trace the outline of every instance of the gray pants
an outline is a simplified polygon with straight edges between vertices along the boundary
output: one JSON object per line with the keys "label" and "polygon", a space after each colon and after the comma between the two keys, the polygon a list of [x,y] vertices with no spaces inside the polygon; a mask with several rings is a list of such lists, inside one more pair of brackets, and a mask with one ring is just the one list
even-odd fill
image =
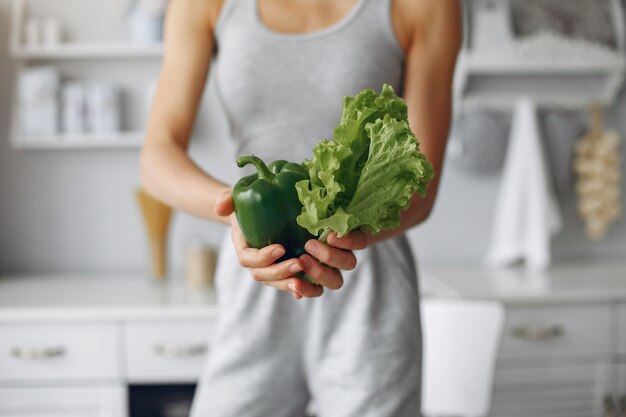
{"label": "gray pants", "polygon": [[416,273],[408,243],[404,237],[384,242],[357,253],[358,265],[355,270],[344,274],[344,287],[337,291],[326,291],[321,298],[296,300],[290,295],[254,282],[238,264],[229,239],[225,239],[218,269],[219,316],[210,354],[197,389],[191,417],[303,417],[308,402],[313,401],[317,417],[416,417],[420,413],[421,341]]}

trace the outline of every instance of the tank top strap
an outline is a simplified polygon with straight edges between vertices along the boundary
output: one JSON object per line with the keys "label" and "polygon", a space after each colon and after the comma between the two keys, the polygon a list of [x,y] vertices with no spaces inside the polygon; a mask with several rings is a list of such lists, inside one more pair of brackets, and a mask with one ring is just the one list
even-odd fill
{"label": "tank top strap", "polygon": [[375,5],[377,7],[370,7],[371,13],[375,14],[378,22],[378,25],[383,32],[387,42],[392,49],[403,57],[404,57],[404,51],[398,38],[394,25],[392,12],[393,0],[371,0]]}
{"label": "tank top strap", "polygon": [[239,9],[241,9],[241,3],[245,3],[245,0],[225,0],[220,11],[215,25],[214,34],[218,40],[222,36],[230,22],[235,15],[240,13]]}

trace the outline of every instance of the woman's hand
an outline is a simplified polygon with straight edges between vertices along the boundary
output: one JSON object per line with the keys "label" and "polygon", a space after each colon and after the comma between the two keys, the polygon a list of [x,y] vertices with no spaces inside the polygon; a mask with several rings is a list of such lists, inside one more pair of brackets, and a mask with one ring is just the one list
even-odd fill
{"label": "woman's hand", "polygon": [[[324,287],[335,290],[341,288],[343,281],[341,270],[353,270],[356,266],[356,258],[352,251],[366,248],[368,244],[368,236],[361,232],[354,232],[339,239],[334,232],[329,235],[327,245],[315,239],[309,240],[305,246],[306,254],[297,259],[291,259],[278,263],[274,262],[285,254],[285,248],[277,243],[260,249],[250,248],[245,240],[234,214],[234,209],[232,197],[230,191],[222,195],[215,207],[215,214],[224,217],[230,217],[232,228],[232,238],[237,254],[239,262],[243,267],[248,268],[253,279],[261,283],[275,288],[279,290],[291,292],[297,300],[303,297],[319,297],[323,292]],[[293,275],[303,271],[320,285],[313,285]]]}
{"label": "woman's hand", "polygon": [[270,245],[261,249],[250,248],[246,242],[234,214],[234,208],[231,193],[227,192],[222,195],[215,207],[215,214],[224,217],[230,217],[232,228],[232,238],[237,254],[239,262],[243,267],[248,268],[253,279],[261,283],[275,288],[279,290],[291,292],[297,300],[303,297],[319,297],[323,292],[323,287],[314,285],[293,276],[305,269],[301,259],[291,259],[278,263],[273,263],[285,254],[284,246],[277,244]]}
{"label": "woman's hand", "polygon": [[305,245],[305,249],[308,253],[299,258],[304,268],[304,272],[310,277],[321,285],[334,290],[341,288],[343,284],[343,278],[341,270],[351,270],[356,267],[357,261],[353,251],[364,249],[368,246],[368,237],[364,232],[356,231],[342,237],[337,237],[336,233],[333,232],[329,234],[326,244],[318,240],[314,239],[309,240]]}

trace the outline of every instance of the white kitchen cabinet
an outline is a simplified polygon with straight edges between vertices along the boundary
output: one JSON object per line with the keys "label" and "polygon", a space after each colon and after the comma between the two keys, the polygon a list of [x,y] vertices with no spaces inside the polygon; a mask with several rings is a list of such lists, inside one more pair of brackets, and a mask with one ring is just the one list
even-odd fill
{"label": "white kitchen cabinet", "polygon": [[431,276],[447,289],[448,294],[466,299],[501,301],[505,308],[506,316],[495,369],[490,417],[604,417],[604,399],[608,394],[617,401],[626,391],[626,266],[614,265],[595,266],[573,265],[541,273],[534,273],[521,270],[492,270],[481,268],[447,268],[429,270]]}
{"label": "white kitchen cabinet", "polygon": [[189,320],[130,321],[124,324],[125,348],[127,363],[127,378],[130,383],[169,383],[180,382],[195,383],[201,374],[205,358],[209,348],[209,341],[213,328],[213,320]]}
{"label": "white kitchen cabinet", "polygon": [[536,362],[518,366],[502,365],[498,366],[495,373],[491,416],[496,417],[502,416],[513,417],[578,417],[601,416],[603,397],[612,390],[611,364],[605,363],[567,365],[557,361]]}
{"label": "white kitchen cabinet", "polygon": [[[215,304],[210,296],[203,298],[175,285],[155,286],[138,277],[47,277],[7,277],[0,280],[0,416],[97,416],[126,417],[126,385],[137,383],[194,383],[200,374],[209,344],[216,314]],[[626,391],[626,266],[605,269],[588,267],[560,268],[540,277],[509,273],[501,275],[481,269],[443,270],[428,271],[446,288],[446,296],[501,301],[506,309],[506,317],[495,371],[491,417],[594,417],[603,415],[603,396],[611,393],[616,399]],[[66,347],[66,353],[81,352],[80,367],[68,361],[67,373],[53,367],[44,371],[23,371],[23,366],[47,366],[47,361],[19,364],[12,363],[12,346],[26,346],[25,353],[44,352],[61,344]],[[76,410],[59,412],[54,398],[81,398]],[[33,404],[44,404],[45,410],[28,408]],[[9,410],[6,398],[15,402]],[[50,364],[57,358],[53,353]]]}
{"label": "white kitchen cabinet", "polygon": [[36,323],[22,323],[0,324],[0,363],[0,382],[93,379],[116,379],[122,376],[120,352],[119,327],[114,323],[47,323],[44,321]]}
{"label": "white kitchen cabinet", "polygon": [[215,316],[214,297],[210,291],[191,291],[176,285],[159,285],[139,277],[17,277],[0,279],[0,417],[127,417],[129,408],[129,384],[194,384],[200,375],[208,349]]}
{"label": "white kitchen cabinet", "polygon": [[55,386],[0,388],[0,417],[120,417],[126,415],[126,389],[121,383],[113,385],[101,385],[65,387]]}
{"label": "white kitchen cabinet", "polygon": [[609,304],[574,305],[519,307],[508,307],[507,312],[499,357],[502,359],[529,358],[596,357],[609,357],[611,344],[610,311]]}
{"label": "white kitchen cabinet", "polygon": [[614,389],[614,370],[610,361],[612,341],[611,308],[608,304],[567,304],[526,307],[508,307],[495,374],[491,416],[524,417],[585,417],[602,415],[603,398]]}

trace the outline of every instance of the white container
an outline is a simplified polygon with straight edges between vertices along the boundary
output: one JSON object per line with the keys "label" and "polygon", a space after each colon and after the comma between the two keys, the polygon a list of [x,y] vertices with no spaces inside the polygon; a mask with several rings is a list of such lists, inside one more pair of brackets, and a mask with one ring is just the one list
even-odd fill
{"label": "white container", "polygon": [[129,12],[128,17],[128,27],[129,37],[132,42],[141,43],[153,43],[160,42],[163,37],[163,23],[164,21],[163,14],[159,13],[149,12],[139,5],[134,5]]}
{"label": "white container", "polygon": [[60,84],[60,75],[58,70],[54,67],[36,67],[26,69],[19,74],[18,89],[18,100],[20,111],[20,122],[21,132],[27,136],[40,136],[53,135],[57,133],[59,129],[59,111],[58,96]]}
{"label": "white container", "polygon": [[85,133],[87,130],[86,110],[87,112],[87,98],[86,89],[83,83],[77,82],[65,84],[62,90],[62,107],[63,111],[62,122],[62,132],[69,134],[76,134]]}
{"label": "white container", "polygon": [[473,18],[472,48],[481,51],[486,51],[494,53],[509,53],[512,39],[512,33],[510,17],[511,14],[509,0],[475,0],[473,7]]}
{"label": "white container", "polygon": [[121,131],[121,91],[120,87],[112,83],[104,82],[92,82],[88,88],[87,111],[90,131],[97,133],[115,133]]}
{"label": "white container", "polygon": [[212,245],[200,239],[196,239],[191,241],[186,245],[185,252],[185,277],[187,285],[192,288],[210,288],[214,286],[214,277],[217,260],[217,249]]}
{"label": "white container", "polygon": [[53,47],[58,45],[61,41],[62,36],[62,32],[60,24],[57,20],[52,18],[44,19],[41,25],[41,36],[41,40],[43,45],[49,47]]}
{"label": "white container", "polygon": [[24,30],[24,43],[26,47],[38,46],[41,42],[41,27],[39,21],[35,19],[30,19],[25,23]]}

